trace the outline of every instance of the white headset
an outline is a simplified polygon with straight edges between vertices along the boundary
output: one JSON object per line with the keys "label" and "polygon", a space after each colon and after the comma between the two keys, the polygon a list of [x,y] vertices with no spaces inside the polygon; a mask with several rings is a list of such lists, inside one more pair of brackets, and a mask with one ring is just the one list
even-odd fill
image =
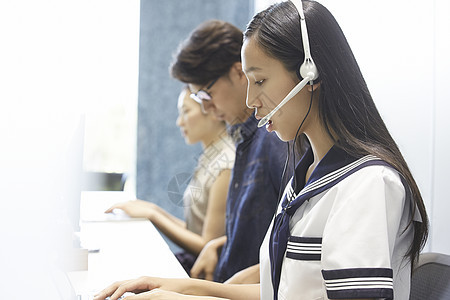
{"label": "white headset", "polygon": [[308,36],[306,22],[303,10],[303,6],[301,0],[290,0],[295,6],[299,14],[300,18],[300,29],[302,36],[303,45],[305,58],[299,69],[299,75],[303,78],[273,110],[259,121],[258,128],[264,126],[276,112],[299,92],[302,88],[308,84],[312,85],[314,80],[318,78],[319,74],[316,66],[311,56]]}

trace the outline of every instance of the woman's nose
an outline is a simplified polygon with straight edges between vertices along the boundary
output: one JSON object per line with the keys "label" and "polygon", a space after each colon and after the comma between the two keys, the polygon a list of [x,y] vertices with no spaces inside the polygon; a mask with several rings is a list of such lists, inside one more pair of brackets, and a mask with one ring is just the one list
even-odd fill
{"label": "woman's nose", "polygon": [[179,128],[180,127],[182,126],[182,122],[183,118],[182,119],[181,115],[179,115],[176,120],[176,124]]}
{"label": "woman's nose", "polygon": [[253,109],[261,107],[261,103],[258,96],[253,93],[252,88],[251,90],[249,86],[247,89],[247,93],[246,104],[249,108]]}

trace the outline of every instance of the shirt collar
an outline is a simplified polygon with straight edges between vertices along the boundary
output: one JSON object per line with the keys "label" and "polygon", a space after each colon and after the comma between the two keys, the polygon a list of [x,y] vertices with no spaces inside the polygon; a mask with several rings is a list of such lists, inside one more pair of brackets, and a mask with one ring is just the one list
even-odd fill
{"label": "shirt collar", "polygon": [[238,144],[254,135],[254,134],[258,128],[257,125],[257,121],[253,114],[243,123],[239,123],[232,125],[228,126],[228,131],[233,139],[234,142]]}
{"label": "shirt collar", "polygon": [[313,156],[312,149],[313,148],[309,147],[301,159],[296,168],[295,173],[295,181],[294,189],[296,194],[307,185],[312,183],[321,178],[327,174],[344,166],[356,160],[357,159],[335,145],[334,144],[318,164],[308,180],[305,185],[305,178],[307,170],[313,162]]}

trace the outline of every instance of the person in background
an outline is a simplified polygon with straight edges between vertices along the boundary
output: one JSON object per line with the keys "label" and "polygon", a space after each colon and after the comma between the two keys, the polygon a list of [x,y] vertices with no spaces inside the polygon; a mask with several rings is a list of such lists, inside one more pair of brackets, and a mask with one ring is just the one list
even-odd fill
{"label": "person in background", "polygon": [[191,180],[184,193],[183,198],[185,208],[185,221],[181,220],[167,212],[156,204],[141,200],[135,200],[116,204],[106,211],[108,213],[120,208],[132,217],[142,217],[147,218],[167,237],[182,248],[182,252],[175,254],[185,270],[189,273],[196,258],[204,246],[213,239],[222,236],[225,231],[225,213],[227,193],[230,180],[231,170],[234,164],[235,152],[234,144],[226,131],[225,122],[216,119],[215,115],[202,113],[201,105],[191,98],[189,90],[186,86],[179,95],[178,107],[179,115],[176,122],[187,144],[201,143],[203,151],[198,160],[197,165]]}
{"label": "person in background", "polygon": [[[327,9],[315,1],[296,2],[287,1],[275,4],[254,16],[246,29],[242,51],[242,65],[249,82],[247,104],[256,110],[256,118],[261,119],[269,114],[303,79],[308,85],[293,92],[294,96],[277,112],[272,114],[266,129],[277,134],[281,140],[294,141],[293,146],[307,146],[280,201],[278,212],[271,225],[261,248],[260,284],[242,285],[221,284],[202,280],[184,279],[167,279],[144,277],[111,285],[98,295],[98,299],[111,295],[113,300],[127,291],[139,292],[138,299],[209,299],[213,297],[193,297],[179,294],[205,295],[234,299],[409,299],[411,273],[427,237],[428,219],[419,189],[401,153],[386,127],[376,107],[353,54],[339,25]],[[306,38],[301,38],[306,29],[302,20],[306,20],[311,55],[316,67],[307,72],[298,71],[307,56]],[[261,95],[274,99],[274,103],[266,102]]]}
{"label": "person in background", "polygon": [[[268,133],[262,128],[257,128],[252,109],[248,108],[245,103],[248,82],[242,70],[241,57],[240,53],[243,39],[242,31],[230,23],[218,20],[210,20],[201,24],[181,43],[172,63],[171,72],[173,77],[189,85],[191,97],[202,103],[203,110],[225,121],[236,146],[236,158],[229,187],[226,212],[226,234],[208,243],[200,255],[191,271],[191,276],[195,278],[204,278],[220,282],[226,281],[236,273],[259,263],[259,249],[270,222],[276,210],[277,198],[280,192],[281,176],[286,157],[286,145],[273,134]],[[245,281],[251,276],[240,276],[239,281]]]}

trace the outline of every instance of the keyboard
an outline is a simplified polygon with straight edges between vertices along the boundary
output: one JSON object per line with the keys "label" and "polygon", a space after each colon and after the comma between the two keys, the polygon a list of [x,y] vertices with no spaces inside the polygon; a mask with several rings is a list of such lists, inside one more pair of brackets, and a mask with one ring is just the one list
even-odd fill
{"label": "keyboard", "polygon": [[[93,300],[94,298],[94,294],[91,294],[87,295],[77,295],[77,300]],[[135,294],[126,292],[128,293],[126,293],[117,300],[121,300],[128,296],[135,295]],[[110,297],[108,297],[104,299],[106,300],[110,300]]]}

